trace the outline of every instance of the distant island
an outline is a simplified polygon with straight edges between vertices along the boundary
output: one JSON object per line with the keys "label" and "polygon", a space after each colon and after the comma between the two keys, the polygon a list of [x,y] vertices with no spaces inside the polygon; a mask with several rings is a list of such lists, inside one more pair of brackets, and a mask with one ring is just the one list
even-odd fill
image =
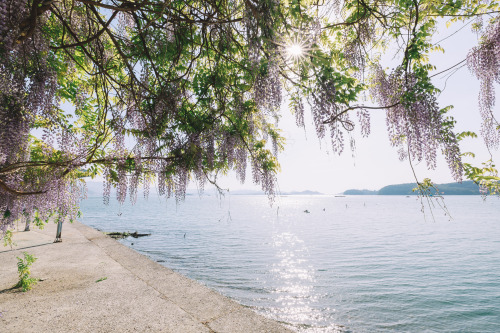
{"label": "distant island", "polygon": [[[87,197],[103,197],[103,183],[95,181],[89,181],[86,183],[87,189]],[[298,191],[282,192],[278,194],[282,196],[305,195],[323,195],[323,193],[315,191],[307,190],[302,191]],[[264,191],[254,190],[241,190],[228,191],[230,195],[265,195]],[[195,196],[200,195],[199,191],[195,189],[188,189],[186,192],[186,196]],[[205,191],[202,196],[209,196],[213,195],[213,191]],[[111,187],[111,196],[114,196],[117,190]],[[157,196],[157,191],[151,191],[150,196]],[[138,189],[139,196],[143,195],[142,189]]]}
{"label": "distant island", "polygon": [[343,192],[344,195],[377,195],[379,194],[377,190],[368,190],[364,189],[362,190],[355,189],[351,189]]}
{"label": "distant island", "polygon": [[[343,192],[344,195],[418,195],[418,193],[411,191],[418,185],[415,183],[408,183],[404,184],[389,185],[384,187],[379,190],[368,190],[350,189]],[[439,194],[444,195],[480,195],[479,186],[472,181],[465,181],[461,183],[455,183],[437,184],[435,185],[439,191]]]}

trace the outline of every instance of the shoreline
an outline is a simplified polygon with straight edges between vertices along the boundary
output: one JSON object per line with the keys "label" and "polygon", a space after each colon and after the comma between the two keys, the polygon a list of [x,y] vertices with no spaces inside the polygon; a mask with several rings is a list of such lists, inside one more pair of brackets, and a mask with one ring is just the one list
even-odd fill
{"label": "shoreline", "polygon": [[[243,332],[293,332],[274,320],[269,319],[197,282],[169,269],[98,231],[79,222],[63,224],[63,243],[54,243],[56,224],[50,223],[43,230],[35,229],[29,232],[15,232],[13,237],[16,247],[0,247],[0,326],[4,327],[6,332],[206,332]],[[32,276],[42,279],[31,291],[23,292],[11,288],[17,281],[17,257],[21,256],[24,250],[38,258],[31,268]]]}

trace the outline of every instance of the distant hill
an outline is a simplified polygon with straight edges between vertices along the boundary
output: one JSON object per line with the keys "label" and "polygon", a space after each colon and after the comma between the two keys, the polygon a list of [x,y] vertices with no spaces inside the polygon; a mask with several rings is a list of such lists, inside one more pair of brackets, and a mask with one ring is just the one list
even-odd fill
{"label": "distant hill", "polygon": [[365,190],[367,189],[359,190],[355,189],[351,189],[343,192],[344,195],[377,195],[378,193],[378,191],[374,190]]}
{"label": "distant hill", "polygon": [[[361,190],[347,190],[342,194],[349,195],[415,195],[419,194],[411,190],[418,185],[415,183],[408,183],[404,184],[389,185],[384,187],[377,191]],[[474,182],[470,181],[465,181],[461,183],[457,183],[435,184],[441,195],[479,195],[479,187]]]}
{"label": "distant hill", "polygon": [[[87,187],[87,193],[88,197],[103,197],[103,181],[89,181],[86,183]],[[252,190],[236,190],[228,192],[232,195],[265,195],[264,191]],[[323,193],[318,192],[314,191],[306,190],[304,191],[299,191],[283,192],[279,195],[322,195]],[[188,189],[186,193],[187,196],[195,195],[199,195],[198,190],[192,189]],[[150,196],[157,196],[157,192],[151,184]],[[111,190],[111,197],[116,197],[116,189],[112,187]],[[203,193],[203,196],[210,196],[214,193],[208,190]],[[139,197],[143,195],[143,191],[141,187],[138,190]]]}
{"label": "distant hill", "polygon": [[322,195],[323,193],[315,191],[306,190],[304,191],[300,191],[284,192],[280,194],[282,195]]}

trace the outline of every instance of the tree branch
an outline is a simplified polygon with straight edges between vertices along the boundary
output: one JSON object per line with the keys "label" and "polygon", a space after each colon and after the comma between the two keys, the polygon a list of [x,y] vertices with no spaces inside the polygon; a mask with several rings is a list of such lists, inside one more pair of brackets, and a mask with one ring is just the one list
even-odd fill
{"label": "tree branch", "polygon": [[366,106],[354,106],[350,107],[335,115],[334,115],[329,119],[322,122],[324,124],[326,124],[331,123],[335,121],[342,115],[346,113],[351,110],[358,109],[388,109],[396,106],[400,104],[400,102],[397,102],[397,103],[387,106],[372,107]]}
{"label": "tree branch", "polygon": [[27,192],[22,191],[18,191],[14,189],[11,188],[0,179],[0,188],[1,188],[7,192],[11,193],[12,194],[20,196],[35,195],[46,193],[46,191]]}

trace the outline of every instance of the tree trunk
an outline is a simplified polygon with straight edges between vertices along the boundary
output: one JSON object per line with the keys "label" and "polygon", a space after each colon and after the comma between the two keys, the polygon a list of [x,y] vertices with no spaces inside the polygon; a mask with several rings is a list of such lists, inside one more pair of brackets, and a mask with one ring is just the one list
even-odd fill
{"label": "tree trunk", "polygon": [[62,223],[63,222],[59,221],[57,227],[56,239],[55,239],[54,243],[61,242],[62,242]]}

